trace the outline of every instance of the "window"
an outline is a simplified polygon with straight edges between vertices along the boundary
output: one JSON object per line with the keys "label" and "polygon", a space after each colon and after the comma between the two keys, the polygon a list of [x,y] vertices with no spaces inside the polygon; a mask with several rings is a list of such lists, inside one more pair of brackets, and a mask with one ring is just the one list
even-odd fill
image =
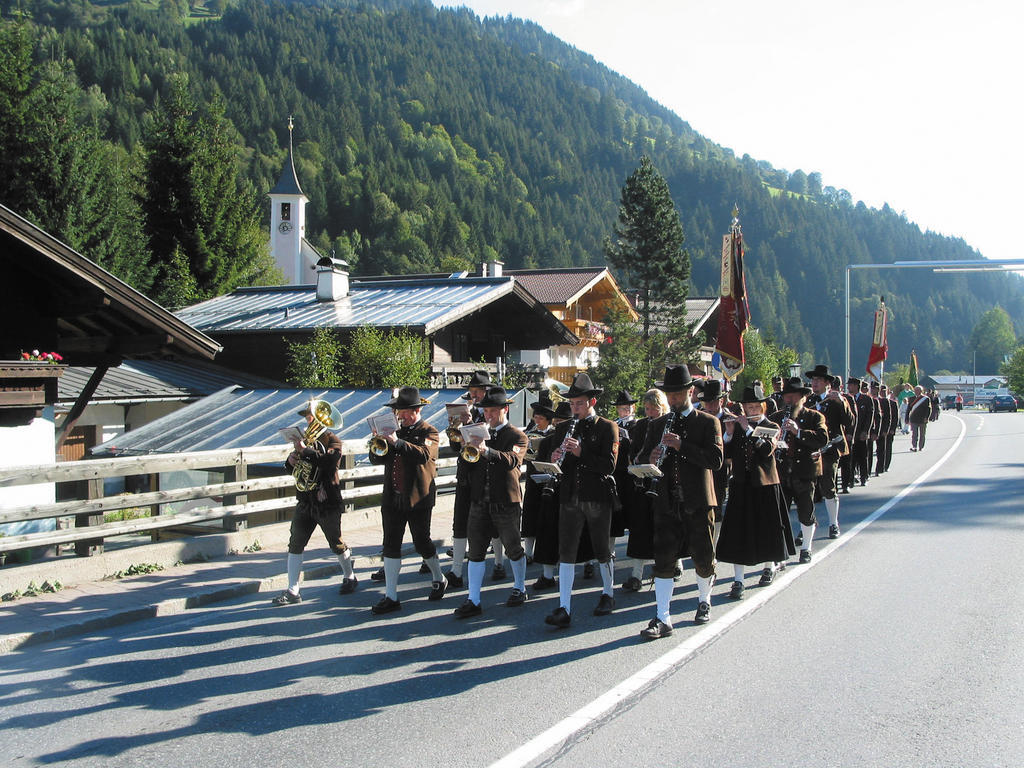
{"label": "window", "polygon": [[290,219],[291,207],[290,203],[285,202],[281,204],[281,221],[289,221]]}

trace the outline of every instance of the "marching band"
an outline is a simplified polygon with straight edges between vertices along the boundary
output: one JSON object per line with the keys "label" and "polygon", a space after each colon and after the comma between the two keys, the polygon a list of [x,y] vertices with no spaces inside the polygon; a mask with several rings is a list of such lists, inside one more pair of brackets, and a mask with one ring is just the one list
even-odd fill
{"label": "marching band", "polygon": [[[530,592],[558,589],[558,605],[543,621],[558,630],[571,626],[576,564],[596,564],[602,588],[592,614],[603,617],[615,611],[615,544],[626,535],[627,574],[621,588],[634,593],[643,587],[645,565],[652,565],[655,614],[639,635],[649,641],[673,634],[671,603],[684,557],[692,564],[697,591],[696,625],[709,622],[717,562],[734,566],[729,599],[743,599],[749,566],[760,570],[759,586],[767,586],[799,551],[798,563],[810,563],[817,528],[816,503],[822,502],[828,521],[828,539],[840,537],[840,496],[855,486],[889,469],[893,438],[902,420],[916,427],[914,448],[923,447],[927,410],[919,393],[903,419],[897,398],[884,387],[850,377],[844,394],[841,379],[822,364],[798,377],[773,379],[769,395],[758,380],[731,397],[722,380],[694,379],[687,364],[666,366],[663,379],[639,398],[644,416],[635,418],[636,399],[623,389],[614,401],[616,421],[601,417],[595,408],[602,393],[587,373],[578,373],[567,390],[547,381],[532,409],[532,424],[524,431],[509,423],[509,395],[483,371],[475,371],[463,398],[449,406],[448,448],[457,455],[451,570],[443,574],[430,530],[439,443],[438,431],[420,417],[424,401],[415,387],[402,387],[388,405],[394,413],[393,430],[375,432],[368,448],[370,462],[384,467],[382,510],[385,595],[371,609],[378,616],[401,609],[397,591],[403,535],[407,526],[431,584],[429,600],[441,600],[447,592],[468,586],[468,594],[453,613],[463,620],[483,613],[481,593],[488,547],[495,552],[494,581],[505,578],[502,560],[508,560],[514,580],[504,605],[518,608],[528,601],[526,573],[529,563],[542,568]],[[294,430],[287,467],[295,476],[297,501],[288,556],[289,589],[272,600],[276,606],[298,603],[302,553],[314,528],[320,525],[342,568],[341,595],[357,589],[350,551],[341,538],[339,479],[340,442],[330,429],[340,427],[340,413],[324,400],[314,400],[300,412],[309,424],[305,433]],[[798,526],[794,531],[789,512],[795,505]]]}

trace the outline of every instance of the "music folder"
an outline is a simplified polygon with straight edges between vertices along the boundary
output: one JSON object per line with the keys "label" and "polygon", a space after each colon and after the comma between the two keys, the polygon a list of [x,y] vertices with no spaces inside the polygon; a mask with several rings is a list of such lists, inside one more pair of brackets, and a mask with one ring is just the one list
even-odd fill
{"label": "music folder", "polygon": [[296,427],[289,427],[287,428],[279,429],[278,431],[282,438],[287,442],[300,441],[304,440],[304,433]]}
{"label": "music folder", "polygon": [[636,464],[628,466],[628,473],[636,477],[645,478],[651,477],[658,478],[663,477],[663,472],[656,466],[652,464]]}
{"label": "music folder", "polygon": [[562,471],[559,465],[551,462],[534,461],[533,464],[534,469],[540,474],[547,474],[553,476],[557,476],[562,474]]}

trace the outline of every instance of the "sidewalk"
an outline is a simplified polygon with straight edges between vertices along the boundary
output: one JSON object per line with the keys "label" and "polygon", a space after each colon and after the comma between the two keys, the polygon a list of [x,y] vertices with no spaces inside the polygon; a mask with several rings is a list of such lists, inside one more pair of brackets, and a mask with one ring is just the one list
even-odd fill
{"label": "sidewalk", "polygon": [[[254,552],[239,552],[204,561],[175,565],[149,574],[117,579],[103,579],[89,563],[92,558],[79,558],[61,563],[63,571],[73,574],[56,576],[70,585],[55,593],[0,603],[0,654],[37,644],[68,638],[147,618],[177,614],[201,606],[258,592],[274,593],[287,587],[286,564],[288,522],[249,530],[250,538],[259,539],[264,548]],[[346,526],[350,516],[343,517],[343,537],[354,553],[360,581],[367,580],[380,561],[381,533],[379,518],[353,515],[355,525]],[[313,534],[304,556],[303,579],[325,578],[341,570],[318,529]],[[432,518],[432,533],[441,550],[450,545],[453,495],[440,496]],[[411,544],[407,541],[402,554],[415,555]],[[135,556],[136,561],[147,559],[141,550]]]}

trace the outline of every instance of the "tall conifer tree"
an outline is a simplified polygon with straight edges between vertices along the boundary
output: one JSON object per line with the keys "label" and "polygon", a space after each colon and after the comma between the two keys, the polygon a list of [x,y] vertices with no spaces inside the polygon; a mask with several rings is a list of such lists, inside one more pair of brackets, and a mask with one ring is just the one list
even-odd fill
{"label": "tall conifer tree", "polygon": [[618,220],[614,228],[615,239],[605,238],[605,251],[608,263],[625,277],[625,283],[638,291],[637,311],[641,318],[642,336],[647,341],[655,334],[664,336],[667,357],[681,360],[691,355],[696,346],[686,320],[686,301],[690,271],[689,255],[684,248],[683,229],[666,181],[654,166],[649,157],[643,156],[639,166],[627,179],[622,189]]}

